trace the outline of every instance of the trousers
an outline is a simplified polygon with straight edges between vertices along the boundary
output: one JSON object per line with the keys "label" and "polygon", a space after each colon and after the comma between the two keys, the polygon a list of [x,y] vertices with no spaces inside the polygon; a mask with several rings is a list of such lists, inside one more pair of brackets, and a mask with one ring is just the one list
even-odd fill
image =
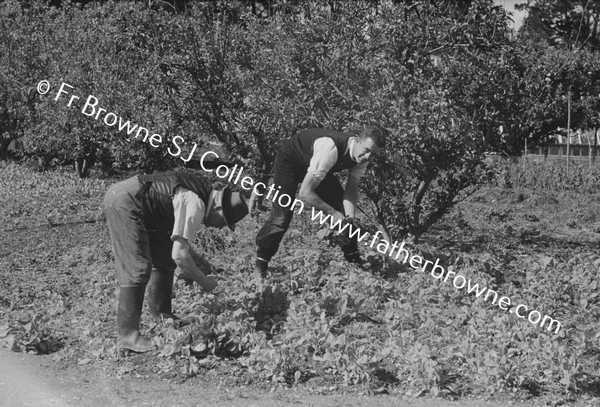
{"label": "trousers", "polygon": [[105,195],[102,205],[109,230],[119,283],[122,286],[147,286],[154,266],[158,272],[172,274],[177,267],[171,256],[173,243],[167,233],[147,230],[142,221],[142,203],[135,195],[140,189],[138,178],[134,176],[111,186]]}
{"label": "trousers", "polygon": [[[275,255],[293,217],[293,208],[280,206],[278,200],[274,200],[272,206],[269,217],[258,233],[256,239],[258,257],[268,261]],[[298,167],[286,156],[285,151],[280,151],[275,159],[274,168],[274,188],[280,187],[280,194],[286,194],[294,198],[298,186],[306,176],[306,169]],[[339,212],[344,213],[343,200],[344,190],[336,176],[329,172],[315,190],[316,194],[325,202]],[[355,235],[346,246],[341,247],[346,256],[358,252],[358,243]]]}

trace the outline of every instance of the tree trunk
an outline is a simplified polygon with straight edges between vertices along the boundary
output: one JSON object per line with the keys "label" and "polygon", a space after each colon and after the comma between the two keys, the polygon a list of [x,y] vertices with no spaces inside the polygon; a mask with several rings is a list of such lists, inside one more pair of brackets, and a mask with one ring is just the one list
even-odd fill
{"label": "tree trunk", "polygon": [[74,163],[75,169],[81,179],[89,177],[89,172],[91,168],[95,162],[95,155],[87,155],[85,156],[76,158]]}
{"label": "tree trunk", "polygon": [[[264,204],[264,194],[267,188],[256,188],[256,189],[263,195],[256,194],[254,188],[253,188],[250,199],[248,204],[249,210],[251,214],[255,211],[261,211],[265,209]],[[270,178],[269,176],[264,176],[260,178],[259,182],[261,182],[265,185],[267,185]]]}
{"label": "tree trunk", "polygon": [[410,211],[409,232],[415,236],[415,243],[420,233],[420,222],[421,204],[424,196],[432,181],[436,175],[435,173],[430,173],[426,179],[420,182],[418,189],[415,193]]}

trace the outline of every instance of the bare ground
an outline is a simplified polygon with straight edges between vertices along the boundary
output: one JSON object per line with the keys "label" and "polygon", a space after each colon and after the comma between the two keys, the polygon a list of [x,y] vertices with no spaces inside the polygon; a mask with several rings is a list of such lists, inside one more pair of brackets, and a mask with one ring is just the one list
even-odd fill
{"label": "bare ground", "polygon": [[[378,406],[443,407],[466,406],[497,407],[509,405],[517,407],[550,405],[549,400],[536,399],[536,401],[510,402],[463,399],[459,401],[450,401],[441,399],[413,398],[400,395],[374,395],[370,396],[353,394],[316,395],[306,388],[300,388],[272,391],[243,386],[233,389],[226,386],[211,384],[205,387],[193,382],[177,383],[145,377],[113,377],[100,370],[83,366],[58,368],[50,356],[40,356],[12,352],[0,348],[0,406],[12,407],[29,406],[43,407],[58,406],[62,407],[81,406],[99,407],[104,406],[223,406],[243,407],[260,406]],[[586,405],[565,403],[561,405]]]}

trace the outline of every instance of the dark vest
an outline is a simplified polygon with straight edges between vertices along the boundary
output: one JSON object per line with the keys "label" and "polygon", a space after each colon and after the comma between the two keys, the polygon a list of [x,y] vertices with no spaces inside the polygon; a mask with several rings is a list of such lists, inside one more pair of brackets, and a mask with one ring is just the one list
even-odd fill
{"label": "dark vest", "polygon": [[308,170],[313,153],[313,145],[316,139],[323,137],[327,137],[332,139],[337,149],[338,155],[337,161],[329,172],[338,172],[344,169],[351,168],[357,164],[349,155],[345,153],[350,139],[352,136],[338,131],[327,129],[314,128],[302,131],[294,135],[286,142],[282,148],[285,157],[296,169],[304,171]]}
{"label": "dark vest", "polygon": [[142,188],[148,182],[150,182],[149,187],[140,197],[143,211],[142,218],[146,229],[150,231],[158,231],[165,232],[170,234],[173,228],[174,222],[174,213],[173,200],[175,188],[181,186],[197,194],[207,207],[210,194],[213,188],[211,183],[203,177],[188,173],[171,171],[138,176],[138,180]]}

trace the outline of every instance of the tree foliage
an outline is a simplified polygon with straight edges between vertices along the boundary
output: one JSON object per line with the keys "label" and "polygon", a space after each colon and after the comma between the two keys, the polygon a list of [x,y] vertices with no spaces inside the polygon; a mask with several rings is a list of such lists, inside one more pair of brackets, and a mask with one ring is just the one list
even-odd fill
{"label": "tree foliage", "polygon": [[555,46],[563,46],[567,48],[584,47],[598,51],[600,46],[600,34],[598,30],[598,21],[600,17],[600,5],[597,1],[581,0],[528,0],[525,4],[521,4],[519,8],[527,10],[528,14],[520,33],[521,36],[526,36],[536,41],[546,41]]}
{"label": "tree foliage", "polygon": [[509,150],[514,154],[523,150],[525,138],[532,144],[544,144],[561,128],[567,128],[568,100],[571,99],[571,128],[589,129],[598,127],[600,118],[598,111],[600,100],[600,76],[598,47],[599,41],[597,27],[600,9],[596,2],[585,1],[531,0],[520,6],[528,10],[528,14],[514,47],[516,57],[514,61],[519,68],[514,70],[517,74],[515,83],[520,91],[511,98],[518,122],[508,126],[513,130],[507,133]]}
{"label": "tree foliage", "polygon": [[[305,127],[329,127],[355,133],[374,120],[391,130],[386,156],[372,166],[364,191],[371,202],[374,218],[392,235],[421,235],[459,200],[488,178],[482,160],[485,151],[500,151],[513,155],[521,153],[526,138],[530,144],[541,143],[565,123],[566,94],[572,93],[574,126],[596,126],[599,96],[597,55],[590,51],[574,53],[546,47],[544,41],[535,42],[523,35],[517,42],[510,42],[505,11],[488,0],[454,2],[370,1],[341,2],[287,1],[269,2],[268,7],[230,0],[189,6],[184,13],[171,13],[139,3],[67,4],[58,9],[34,2],[26,7],[11,0],[0,5],[0,31],[5,39],[0,45],[2,150],[13,140],[14,153],[38,159],[44,167],[94,156],[104,172],[121,169],[156,170],[182,165],[197,145],[198,153],[215,141],[225,146],[250,174],[264,182],[270,176],[277,148],[294,133]],[[94,95],[101,106],[164,137],[159,149],[82,114],[81,109],[36,93],[35,84],[45,78],[57,88],[63,81],[75,87],[78,96]],[[182,150],[179,158],[170,153],[176,140]]]}

